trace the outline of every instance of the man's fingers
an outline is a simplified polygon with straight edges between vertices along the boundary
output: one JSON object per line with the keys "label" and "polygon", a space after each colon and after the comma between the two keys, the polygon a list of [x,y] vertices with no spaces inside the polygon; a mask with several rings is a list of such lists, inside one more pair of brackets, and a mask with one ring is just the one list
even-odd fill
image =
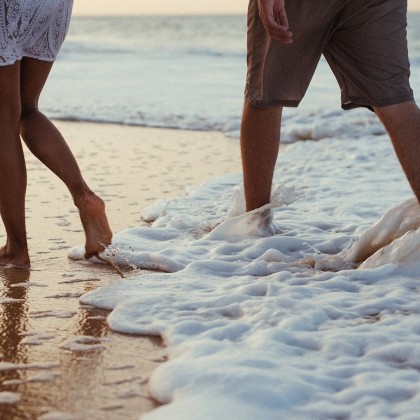
{"label": "man's fingers", "polygon": [[260,17],[266,31],[270,37],[279,42],[284,44],[288,44],[292,43],[292,34],[288,27],[288,21],[285,12],[280,12],[276,15],[272,14],[267,15],[261,12]]}
{"label": "man's fingers", "polygon": [[266,31],[270,37],[274,39],[279,42],[286,44],[292,43],[292,35],[291,31],[289,31],[287,26],[282,26],[277,24],[275,25],[264,24]]}
{"label": "man's fingers", "polygon": [[285,32],[287,33],[275,34],[269,34],[271,38],[283,44],[289,44],[293,43],[293,41],[292,34],[289,32]]}
{"label": "man's fingers", "polygon": [[277,13],[277,17],[278,21],[279,24],[287,29],[289,28],[289,24],[288,22],[287,15],[284,9],[283,9]]}

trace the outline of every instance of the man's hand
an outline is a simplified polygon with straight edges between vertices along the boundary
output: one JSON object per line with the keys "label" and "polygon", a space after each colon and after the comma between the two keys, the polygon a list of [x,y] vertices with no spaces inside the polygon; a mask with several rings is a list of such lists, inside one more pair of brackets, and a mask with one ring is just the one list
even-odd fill
{"label": "man's hand", "polygon": [[289,30],[289,26],[285,8],[285,0],[258,0],[259,14],[266,31],[271,38],[283,44],[288,44],[292,43],[292,34]]}

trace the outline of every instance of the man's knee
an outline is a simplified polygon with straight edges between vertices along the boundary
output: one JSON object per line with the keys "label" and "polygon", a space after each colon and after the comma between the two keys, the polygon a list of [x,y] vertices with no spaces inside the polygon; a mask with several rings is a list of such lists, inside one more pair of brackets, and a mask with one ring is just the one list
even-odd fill
{"label": "man's knee", "polygon": [[259,107],[256,106],[247,100],[245,100],[244,111],[244,117],[254,118],[261,121],[272,121],[275,123],[280,123],[282,112],[283,107],[281,106]]}
{"label": "man's knee", "polygon": [[417,105],[414,101],[405,102],[396,104],[383,107],[374,107],[375,113],[382,119],[393,119],[410,118],[415,117],[420,115],[420,111]]}

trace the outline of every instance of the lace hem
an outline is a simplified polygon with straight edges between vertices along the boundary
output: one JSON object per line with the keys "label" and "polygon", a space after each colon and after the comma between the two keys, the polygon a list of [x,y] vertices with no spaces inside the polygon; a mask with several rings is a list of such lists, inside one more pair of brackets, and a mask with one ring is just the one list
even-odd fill
{"label": "lace hem", "polygon": [[68,31],[73,3],[73,0],[4,0],[0,2],[0,66],[10,65],[25,57],[29,57],[41,60],[50,61],[54,61],[59,51]]}

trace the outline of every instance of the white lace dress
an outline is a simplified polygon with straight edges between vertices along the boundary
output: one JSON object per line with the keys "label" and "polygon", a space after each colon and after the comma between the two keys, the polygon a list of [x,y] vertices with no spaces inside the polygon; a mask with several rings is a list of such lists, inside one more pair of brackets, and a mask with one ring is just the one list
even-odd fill
{"label": "white lace dress", "polygon": [[73,4],[73,0],[0,0],[0,66],[10,65],[25,57],[29,57],[41,60],[50,61],[54,61],[67,33]]}

